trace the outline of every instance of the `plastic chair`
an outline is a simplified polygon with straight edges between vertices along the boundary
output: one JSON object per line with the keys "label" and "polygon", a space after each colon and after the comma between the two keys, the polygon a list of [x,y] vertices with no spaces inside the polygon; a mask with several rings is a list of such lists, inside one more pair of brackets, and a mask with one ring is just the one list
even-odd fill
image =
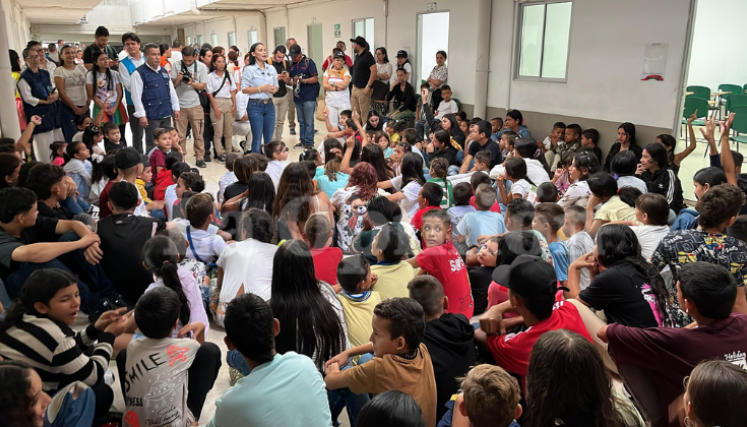
{"label": "plastic chair", "polygon": [[746,94],[747,92],[747,84],[744,84],[743,86],[743,90],[744,90]]}
{"label": "plastic chair", "polygon": [[734,111],[734,109],[745,106],[747,106],[747,95],[743,94],[732,94],[727,101],[727,111]]}
{"label": "plastic chair", "polygon": [[731,130],[736,132],[736,135],[731,136],[729,139],[737,143],[737,151],[739,151],[739,146],[742,144],[747,144],[747,135],[738,135],[741,133],[747,134],[747,106],[741,106],[736,108],[731,112],[735,113],[735,117],[731,127]]}
{"label": "plastic chair", "polygon": [[720,103],[727,106],[727,111],[732,111],[728,109],[728,100],[731,95],[743,94],[743,90],[741,86],[733,84],[720,84],[718,90],[720,92],[731,92],[731,94],[720,95]]}
{"label": "plastic chair", "polygon": [[[708,99],[698,98],[692,95],[687,97],[686,96],[681,125],[687,125],[687,120],[697,109],[698,115],[698,119],[692,122],[693,126],[704,126],[706,121],[699,119],[702,118],[707,118],[709,111]],[[689,132],[685,131],[685,145],[688,145]],[[682,135],[683,130],[681,126],[680,130]]]}
{"label": "plastic chair", "polygon": [[694,92],[691,96],[708,100],[711,96],[711,92],[710,88],[703,86],[687,86],[686,92]]}

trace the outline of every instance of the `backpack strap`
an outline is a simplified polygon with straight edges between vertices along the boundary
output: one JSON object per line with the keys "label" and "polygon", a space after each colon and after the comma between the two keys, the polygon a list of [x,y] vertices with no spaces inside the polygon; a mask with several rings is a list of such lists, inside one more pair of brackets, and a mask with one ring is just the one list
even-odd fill
{"label": "backpack strap", "polygon": [[188,240],[190,249],[193,255],[197,261],[202,263],[209,267],[214,267],[217,265],[214,263],[208,263],[206,262],[196,253],[191,235],[190,228],[191,230],[191,225],[188,225],[186,229],[187,234],[187,238]]}

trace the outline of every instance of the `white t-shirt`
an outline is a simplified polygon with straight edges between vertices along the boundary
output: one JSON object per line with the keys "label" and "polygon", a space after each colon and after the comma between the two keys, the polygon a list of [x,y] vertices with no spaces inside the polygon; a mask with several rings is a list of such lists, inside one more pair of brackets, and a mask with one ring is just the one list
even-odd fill
{"label": "white t-shirt", "polygon": [[396,71],[395,73],[396,68],[392,62],[387,62],[389,63],[381,64],[377,63],[377,74],[389,74],[389,80],[384,80],[378,79],[389,86],[391,86],[396,80]]}
{"label": "white t-shirt", "polygon": [[665,235],[666,236],[669,232],[669,226],[662,226],[644,225],[642,226],[630,226],[631,230],[637,235],[639,243],[641,247],[641,255],[650,261],[654,252]]}
{"label": "white t-shirt", "polygon": [[54,78],[61,77],[64,81],[65,93],[76,106],[88,108],[86,104],[87,98],[87,92],[86,87],[87,79],[86,75],[87,71],[84,66],[78,65],[72,70],[68,70],[63,67],[56,67],[54,74]]}
{"label": "white t-shirt", "polygon": [[338,245],[344,252],[348,253],[352,245],[354,238],[363,230],[364,224],[364,215],[360,215],[358,211],[353,205],[357,206],[362,202],[358,199],[352,201],[352,197],[359,191],[357,186],[340,188],[333,195],[330,202],[335,208],[340,217],[337,222],[338,236]]}
{"label": "white t-shirt", "polygon": [[458,235],[457,226],[463,217],[468,213],[472,212],[476,212],[476,208],[470,205],[463,205],[461,206],[454,206],[448,209],[447,212],[451,219],[452,235],[455,240]]}
{"label": "white t-shirt", "polygon": [[174,205],[177,199],[178,199],[176,193],[176,188],[177,184],[172,184],[166,188],[164,198],[164,202],[165,208],[167,212],[167,219],[173,220],[173,211]]}
{"label": "white t-shirt", "polygon": [[438,120],[442,119],[445,114],[454,114],[458,113],[458,108],[456,103],[454,100],[446,101],[442,100],[439,105],[437,109],[438,113],[436,117]]}
{"label": "white t-shirt", "polygon": [[409,219],[412,219],[419,209],[418,196],[421,189],[422,185],[416,181],[410,181],[401,191],[406,197],[400,201],[400,208],[406,212]]}
{"label": "white t-shirt", "polygon": [[252,239],[248,239],[244,241],[233,243],[227,246],[216,263],[224,272],[223,281],[220,296],[220,303],[228,303],[235,298],[243,283],[245,293],[253,293],[266,301],[270,299],[273,268],[273,261],[277,246]]}
{"label": "white t-shirt", "polygon": [[[345,90],[331,91],[325,91],[325,102],[330,106],[337,108],[350,108],[350,97],[349,88],[345,87]],[[344,81],[344,77],[349,75],[349,72],[343,68],[339,72],[330,68],[325,73],[329,84],[335,83],[337,87],[342,87]]]}
{"label": "white t-shirt", "polygon": [[94,96],[106,104],[111,104],[117,101],[118,94],[117,87],[120,83],[120,78],[119,73],[113,70],[109,70],[111,77],[111,84],[109,84],[106,73],[97,72],[96,83],[94,84],[93,71],[89,71],[86,77],[86,83],[93,85],[93,92]]}
{"label": "white t-shirt", "polygon": [[511,195],[518,194],[523,198],[529,201],[534,205],[538,204],[537,203],[536,187],[532,186],[529,182],[523,179],[521,179],[512,183],[511,190]]}
{"label": "white t-shirt", "polygon": [[[204,263],[210,263],[215,262],[222,253],[226,247],[226,244],[222,237],[216,235],[217,227],[213,226],[209,226],[208,231],[200,230],[190,226],[190,233],[194,246],[187,249],[187,258],[196,259],[195,251]],[[187,239],[187,228],[190,224],[184,219],[179,221],[174,221],[176,229]]]}
{"label": "white t-shirt", "polygon": [[188,384],[188,371],[194,360],[201,343],[192,339],[176,339],[172,338],[156,339],[145,338],[131,341],[127,348],[126,372],[135,374],[125,376],[125,417],[123,417],[123,427],[136,427],[152,425],[187,426],[192,420],[191,414],[187,406]]}
{"label": "white t-shirt", "polygon": [[619,188],[626,187],[631,187],[636,188],[641,191],[642,195],[648,192],[645,182],[638,178],[634,176],[625,176],[623,177],[619,177],[617,181]]}
{"label": "white t-shirt", "polygon": [[[215,72],[211,72],[208,76],[207,87],[207,92],[211,94],[220,88],[220,90],[215,96],[215,98],[231,98],[231,91],[235,89],[235,81],[233,77],[225,71],[223,76],[218,76]],[[225,84],[222,85],[224,78],[228,75],[228,79],[226,79]]]}
{"label": "white t-shirt", "polygon": [[575,205],[585,207],[589,199],[592,194],[586,181],[580,181],[570,185],[563,196],[558,202],[561,207],[566,208]]}
{"label": "white t-shirt", "polygon": [[271,178],[273,182],[275,187],[276,193],[278,188],[280,178],[285,167],[289,164],[285,161],[271,160],[273,161],[269,161],[267,167],[265,171]]}
{"label": "white t-shirt", "polygon": [[527,176],[537,187],[543,183],[550,181],[550,177],[540,161],[533,159],[528,159],[524,158],[527,168]]}
{"label": "white t-shirt", "polygon": [[[569,252],[569,263],[571,263],[580,257],[592,251],[594,246],[594,241],[586,231],[581,231],[570,237],[566,242],[566,246]],[[590,277],[588,269],[584,268],[581,272],[580,289],[582,290],[588,287],[590,283]]]}

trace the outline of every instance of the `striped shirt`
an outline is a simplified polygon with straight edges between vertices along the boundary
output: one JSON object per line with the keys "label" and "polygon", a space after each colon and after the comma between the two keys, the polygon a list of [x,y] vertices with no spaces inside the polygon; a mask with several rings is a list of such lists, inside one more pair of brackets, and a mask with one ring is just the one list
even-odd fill
{"label": "striped shirt", "polygon": [[[22,361],[30,365],[41,377],[43,391],[51,393],[75,381],[81,381],[90,386],[103,381],[104,374],[108,367],[115,338],[113,334],[100,332],[91,324],[83,331],[76,333],[66,324],[43,316],[24,314],[21,320],[0,335],[0,354],[4,359]],[[83,353],[92,347],[93,351],[90,357]]]}

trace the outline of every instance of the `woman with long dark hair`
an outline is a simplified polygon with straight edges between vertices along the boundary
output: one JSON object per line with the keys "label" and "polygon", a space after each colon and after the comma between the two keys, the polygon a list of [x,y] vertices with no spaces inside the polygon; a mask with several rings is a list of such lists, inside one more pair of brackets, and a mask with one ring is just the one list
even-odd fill
{"label": "woman with long dark hair", "polygon": [[592,175],[598,172],[600,168],[599,161],[593,153],[588,151],[582,151],[576,155],[569,168],[569,178],[572,183],[567,189],[564,195],[557,203],[564,208],[574,205],[585,207],[592,194],[587,183],[587,179]]}
{"label": "woman with long dark hair", "polygon": [[[583,304],[598,310],[604,310],[608,323],[618,323],[628,326],[643,328],[671,325],[668,304],[669,294],[659,271],[641,255],[641,248],[635,233],[628,226],[620,224],[611,224],[601,228],[598,233],[594,252],[578,258],[570,265],[567,285],[570,291],[564,292],[566,298],[575,298]],[[580,290],[580,273],[583,268],[600,268],[601,273],[597,274],[586,289]]]}
{"label": "woman with long dark hair", "polygon": [[389,61],[387,51],[385,47],[377,48],[374,56],[376,60],[377,72],[377,77],[372,86],[371,108],[382,116],[385,116],[388,112],[388,104],[386,101],[386,95],[388,94],[390,87],[394,82],[396,77],[394,64]]}
{"label": "woman with long dark hair", "polygon": [[286,242],[278,248],[274,258],[270,305],[281,326],[279,334],[275,337],[276,349],[278,353],[293,351],[310,357],[321,372],[326,361],[347,349],[347,333],[341,304],[331,286],[327,283],[318,281],[315,277],[313,259],[307,244],[302,240],[292,240]]}
{"label": "woman with long dark hair", "polygon": [[86,82],[86,77],[87,71],[84,66],[75,64],[75,56],[71,45],[65,45],[59,48],[60,54],[60,61],[59,65],[55,70],[54,81],[60,95],[60,116],[62,131],[66,141],[72,141],[73,136],[78,132],[77,128],[75,124],[79,117],[89,115],[89,107],[91,99],[87,93]]}
{"label": "woman with long dark hair", "polygon": [[[284,169],[279,182],[277,194],[274,201],[273,211],[279,220],[279,240],[290,238],[302,239],[306,221],[314,213],[326,214],[331,224],[334,223],[333,208],[331,203],[326,194],[320,191],[315,192],[312,180],[305,165],[298,163],[291,163]],[[285,235],[284,230],[286,226],[290,235]]]}
{"label": "woman with long dark hair", "polygon": [[337,243],[344,253],[350,253],[354,238],[363,230],[365,211],[361,211],[360,207],[365,207],[368,202],[377,192],[377,172],[371,164],[361,162],[354,167],[347,184],[344,188],[336,191],[331,199],[335,211],[338,215],[337,228],[338,234]]}
{"label": "woman with long dark hair", "polygon": [[273,216],[273,210],[275,195],[274,185],[270,176],[263,172],[256,172],[251,174],[248,185],[247,196],[242,202],[242,211],[247,211],[252,208],[257,208],[264,211]]}
{"label": "woman with long dark hair", "polygon": [[603,170],[606,172],[610,172],[611,163],[615,156],[620,152],[628,150],[632,151],[636,156],[636,158],[640,160],[642,155],[642,148],[636,143],[636,130],[634,125],[629,122],[625,122],[618,127],[617,138],[616,142],[611,147],[604,164]]}
{"label": "woman with long dark hair", "polygon": [[243,68],[241,89],[244,94],[248,94],[248,100],[247,112],[252,130],[252,152],[258,153],[263,141],[266,145],[272,140],[275,123],[275,109],[272,102],[272,96],[278,89],[278,75],[275,67],[267,65],[267,51],[263,43],[256,43],[251,46],[250,51],[249,65]]}
{"label": "woman with long dark hair", "polygon": [[[226,158],[224,152],[241,152],[233,146],[233,131],[234,117],[236,110],[236,91],[233,83],[231,74],[226,68],[226,57],[213,55],[212,64],[213,71],[208,76],[207,88],[206,93],[211,105],[210,112],[210,117],[213,125],[214,147],[218,155],[217,160],[224,163]],[[225,140],[225,147],[222,146],[221,140]]]}
{"label": "woman with long dark hair", "polygon": [[640,159],[640,164],[637,173],[638,177],[645,182],[648,188],[649,192],[660,194],[666,197],[671,209],[677,214],[685,207],[682,186],[677,174],[669,167],[669,159],[667,150],[664,145],[656,143],[651,143],[644,148]]}
{"label": "woman with long dark hair", "polygon": [[106,53],[100,51],[95,57],[93,66],[86,76],[86,82],[88,94],[88,99],[92,99],[94,103],[93,116],[95,117],[103,110],[102,123],[112,122],[118,125],[124,124],[128,122],[128,118],[126,108],[122,103],[123,91],[120,79],[119,73],[111,70],[109,66],[109,59]]}
{"label": "woman with long dark hair", "polygon": [[535,139],[522,137],[515,140],[513,155],[525,160],[527,167],[527,175],[536,186],[546,182],[550,181],[549,166]]}
{"label": "woman with long dark hair", "polygon": [[537,341],[532,350],[526,379],[527,413],[528,421],[521,424],[530,427],[551,427],[561,425],[580,427],[643,427],[644,423],[634,407],[627,401],[613,392],[611,380],[596,348],[586,339],[577,333],[563,329],[544,333]]}

